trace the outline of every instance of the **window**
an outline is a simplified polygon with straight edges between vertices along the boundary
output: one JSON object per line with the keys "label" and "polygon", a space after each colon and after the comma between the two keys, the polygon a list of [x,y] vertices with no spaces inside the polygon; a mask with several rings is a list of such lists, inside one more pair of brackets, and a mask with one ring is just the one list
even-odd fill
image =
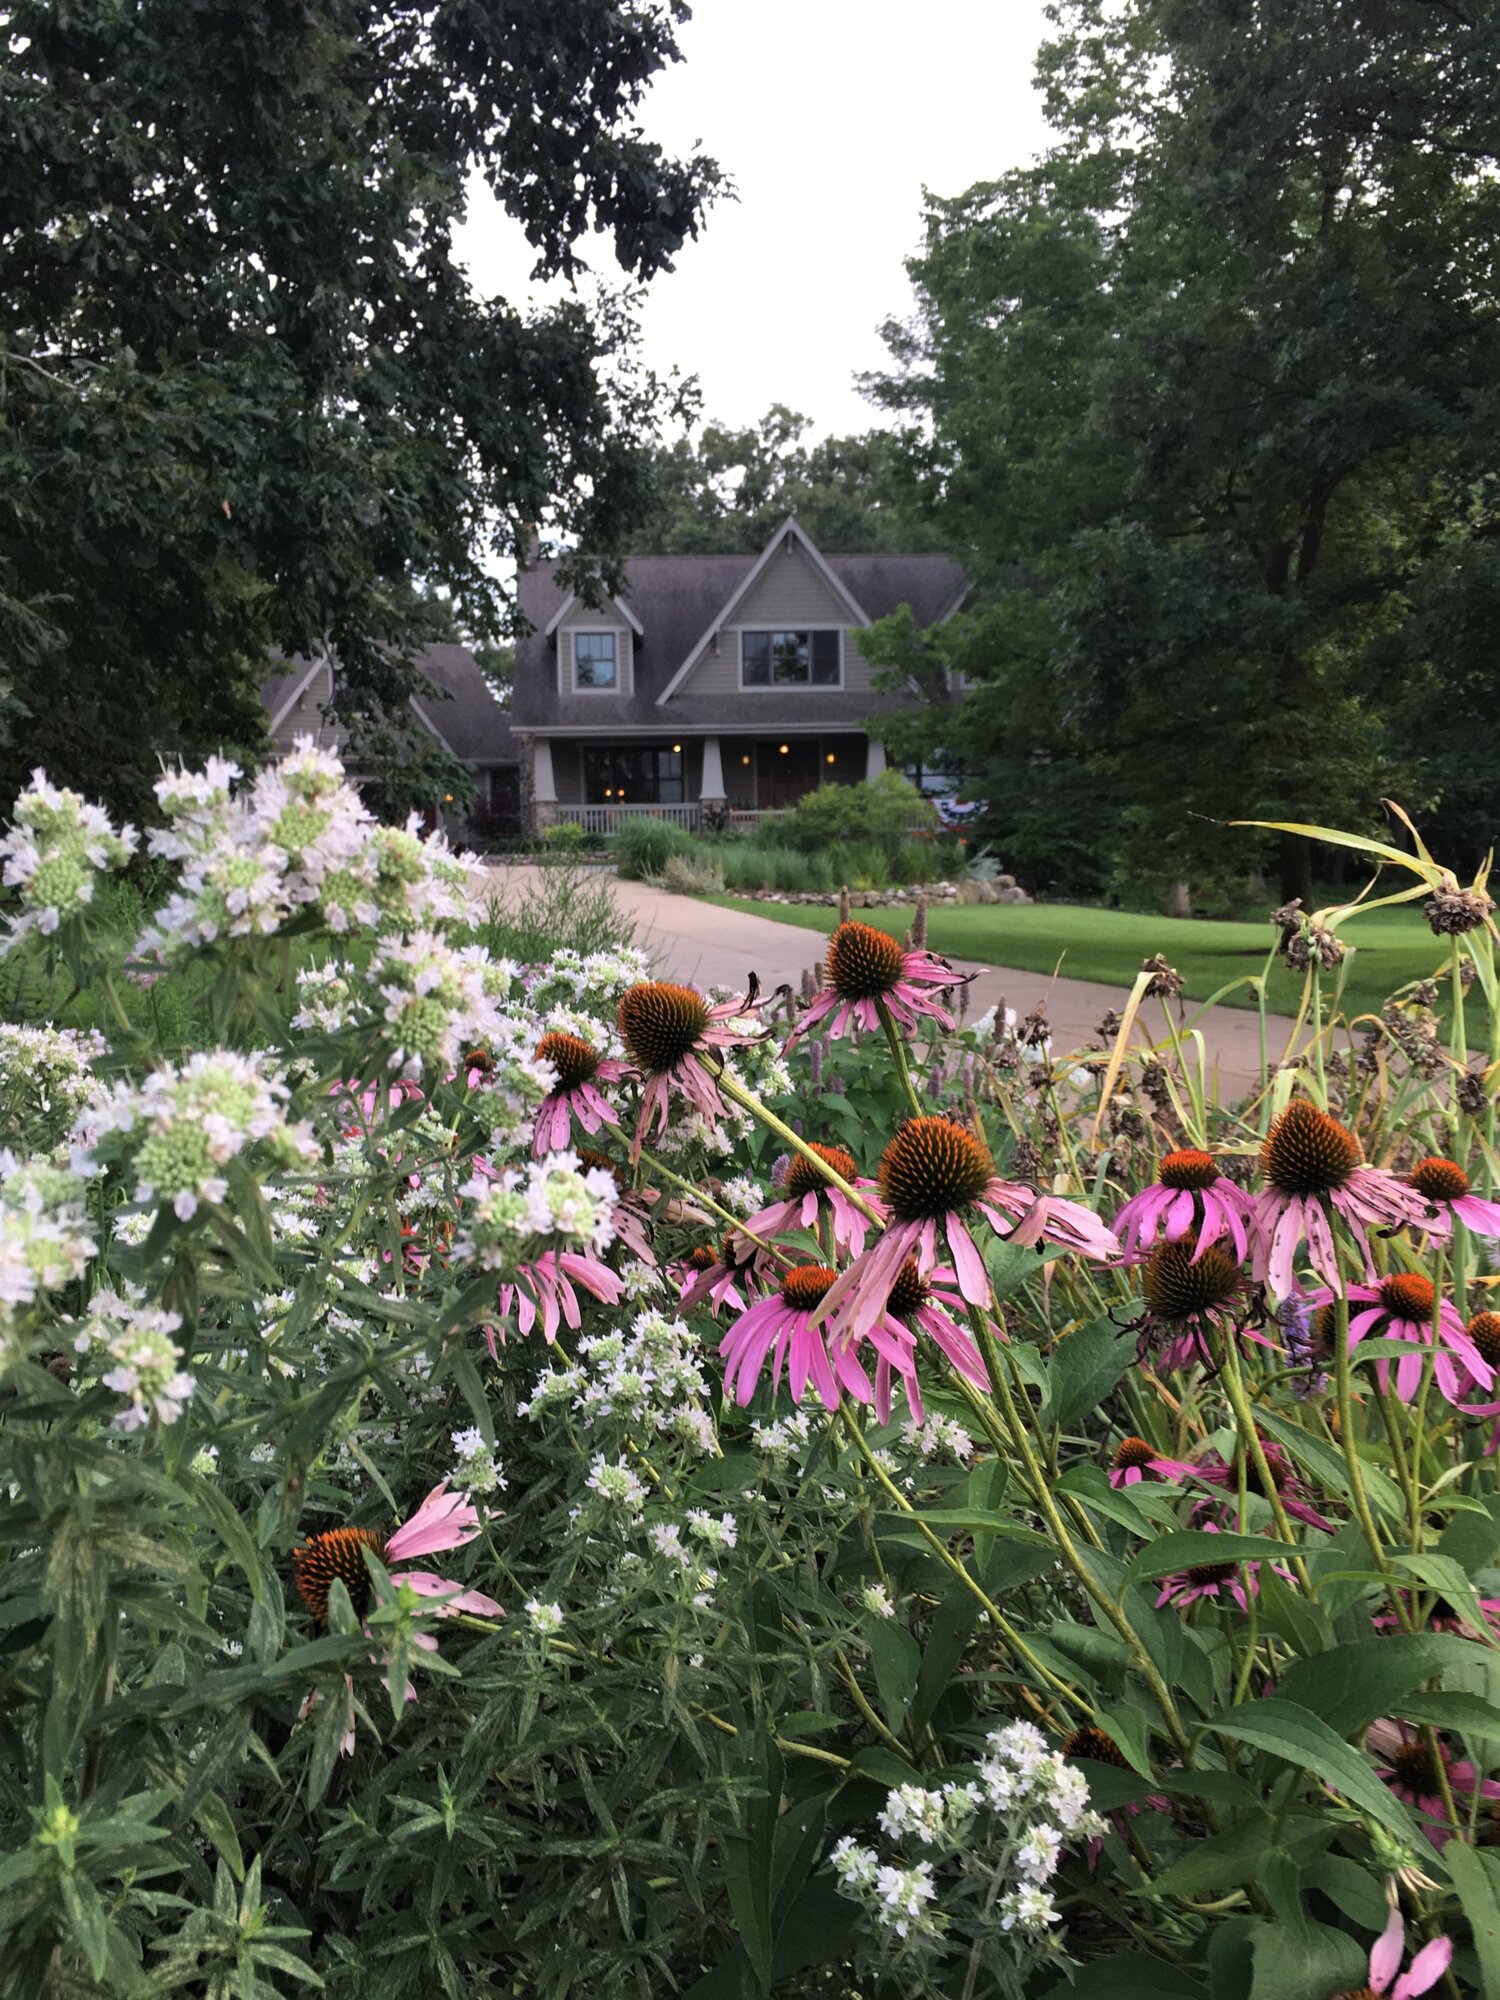
{"label": "window", "polygon": [[577,690],[614,690],[617,685],[617,634],[613,632],[579,632],[574,633],[574,685]]}
{"label": "window", "polygon": [[682,752],[669,749],[585,749],[584,756],[586,802],[592,804],[623,804],[640,805],[681,804],[685,798]]}
{"label": "window", "polygon": [[841,633],[837,628],[807,631],[744,631],[741,635],[741,686],[747,688],[782,686],[814,686],[837,687],[841,685]]}

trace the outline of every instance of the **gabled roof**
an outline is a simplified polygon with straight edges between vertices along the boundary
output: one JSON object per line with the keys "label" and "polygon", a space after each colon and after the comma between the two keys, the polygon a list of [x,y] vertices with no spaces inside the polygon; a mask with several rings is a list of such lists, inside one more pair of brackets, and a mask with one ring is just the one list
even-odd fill
{"label": "gabled roof", "polygon": [[[415,657],[416,669],[443,694],[420,691],[409,697],[416,718],[444,749],[462,761],[476,765],[512,763],[519,759],[519,746],[511,731],[509,710],[494,695],[469,648],[454,643],[430,646]],[[267,711],[269,732],[280,726],[326,661],[321,657],[310,661],[300,658],[279,663],[283,669],[262,682],[261,697]],[[320,714],[313,727],[322,738],[327,729]]]}
{"label": "gabled roof", "polygon": [[[518,576],[518,604],[532,630],[518,642],[512,714],[517,728],[656,729],[743,726],[764,729],[769,721],[763,694],[698,695],[678,687],[665,714],[659,704],[664,694],[727,619],[790,528],[849,612],[850,625],[870,624],[908,604],[919,627],[937,625],[956,610],[967,588],[963,571],[953,558],[937,554],[822,555],[794,520],[779,529],[766,550],[757,555],[644,555],[629,560],[623,593],[637,617],[633,693],[609,699],[607,720],[597,694],[558,695],[555,653],[549,638],[572,595],[558,579],[556,562],[541,562]],[[801,722],[857,724],[857,718],[900,709],[900,696],[806,690],[797,695],[796,716]]]}
{"label": "gabled roof", "polygon": [[[545,628],[545,636],[550,638],[566,615],[579,600],[578,593],[572,590],[560,605]],[[643,636],[644,628],[629,606],[616,597],[609,597],[605,602],[628,622],[638,638]]]}
{"label": "gabled roof", "polygon": [[700,655],[719,629],[730,623],[737,607],[746,597],[775,554],[784,547],[800,544],[837,599],[843,604],[852,624],[863,627],[871,622],[857,600],[840,579],[793,516],[789,516],[771,538],[746,575],[683,661],[677,672],[657,697],[657,706],[665,705],[692,670]]}

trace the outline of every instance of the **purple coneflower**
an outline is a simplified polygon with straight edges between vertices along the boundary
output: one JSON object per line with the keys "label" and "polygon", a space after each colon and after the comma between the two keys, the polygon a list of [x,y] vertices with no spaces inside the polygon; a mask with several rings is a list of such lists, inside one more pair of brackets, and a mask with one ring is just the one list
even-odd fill
{"label": "purple coneflower", "polygon": [[726,1107],[717,1086],[723,1059],[715,1053],[746,1045],[768,1033],[743,1026],[761,1005],[754,976],[744,997],[712,1005],[695,988],[659,981],[637,983],[622,994],[617,1007],[618,1028],[629,1056],[643,1083],[641,1110],[632,1146],[633,1161],[653,1128],[664,1129],[669,1121],[671,1092],[675,1087],[701,1116],[713,1123],[725,1115]]}
{"label": "purple coneflower", "polygon": [[1260,1165],[1265,1187],[1252,1203],[1255,1234],[1253,1267],[1256,1279],[1267,1281],[1277,1297],[1285,1297],[1294,1289],[1294,1263],[1299,1243],[1306,1242],[1309,1264],[1328,1285],[1337,1286],[1339,1279],[1331,1216],[1336,1213],[1359,1248],[1367,1277],[1375,1276],[1367,1232],[1424,1223],[1430,1215],[1424,1196],[1389,1172],[1363,1163],[1359,1142],[1351,1131],[1306,1099],[1293,1099],[1272,1125],[1262,1147]]}
{"label": "purple coneflower", "polygon": [[1159,1236],[1173,1242],[1190,1239],[1197,1255],[1227,1237],[1233,1244],[1237,1258],[1243,1261],[1248,1251],[1250,1222],[1253,1206],[1250,1196],[1222,1174],[1209,1152],[1185,1148],[1165,1155],[1159,1164],[1156,1183],[1129,1199],[1115,1218],[1113,1226],[1127,1260],[1138,1261],[1147,1254]]}
{"label": "purple coneflower", "polygon": [[705,1244],[689,1252],[681,1263],[681,1310],[685,1312],[706,1300],[715,1315],[724,1304],[740,1312],[746,1308],[746,1294],[766,1283],[778,1283],[793,1260],[729,1229],[716,1248]]}
{"label": "purple coneflower", "polygon": [[428,1494],[412,1517],[388,1537],[366,1527],[339,1527],[311,1535],[292,1552],[293,1577],[298,1592],[319,1627],[327,1623],[329,1591],[335,1578],[343,1582],[356,1615],[362,1621],[370,1605],[373,1586],[363,1553],[368,1548],[390,1571],[392,1584],[408,1584],[421,1595],[445,1599],[437,1608],[443,1616],[468,1611],[491,1617],[503,1615],[501,1605],[483,1593],[465,1590],[431,1571],[392,1568],[393,1564],[466,1545],[479,1531],[477,1510],[459,1494],[449,1493],[446,1480]]}
{"label": "purple coneflower", "polygon": [[[1429,1991],[1448,1970],[1454,1950],[1452,1939],[1444,1937],[1432,1939],[1417,1952],[1406,1972],[1397,1977],[1405,1951],[1404,1925],[1399,1909],[1392,1906],[1384,1931],[1371,1950],[1367,1977],[1369,1994],[1377,1996],[1389,1995],[1389,2000],[1412,2000]],[[1340,1996],[1338,2000],[1356,2000],[1356,1996]]]}
{"label": "purple coneflower", "polygon": [[[502,1321],[515,1309],[520,1333],[529,1334],[540,1318],[544,1339],[551,1344],[564,1323],[575,1331],[581,1324],[581,1311],[575,1287],[580,1287],[603,1304],[616,1305],[626,1292],[622,1280],[599,1260],[579,1252],[549,1250],[530,1262],[519,1265],[514,1279],[500,1286],[499,1311]],[[489,1334],[490,1352],[495,1353],[495,1335],[492,1328]]]}
{"label": "purple coneflower", "polygon": [[[863,1249],[870,1224],[867,1217],[852,1205],[843,1191],[827,1180],[803,1154],[793,1154],[773,1175],[773,1185],[778,1187],[783,1197],[747,1219],[746,1228],[761,1237],[775,1237],[790,1229],[814,1230],[825,1207],[831,1222],[834,1247],[842,1255],[858,1255]],[[874,1189],[875,1182],[859,1179],[857,1164],[852,1154],[841,1148],[813,1142],[810,1149],[846,1182],[862,1189]]]}
{"label": "purple coneflower", "polygon": [[1139,1324],[1140,1353],[1156,1347],[1160,1366],[1167,1371],[1185,1368],[1197,1360],[1214,1367],[1215,1357],[1208,1336],[1216,1328],[1231,1338],[1243,1304],[1243,1277],[1239,1266],[1229,1252],[1214,1244],[1194,1255],[1190,1243],[1162,1240],[1152,1250],[1140,1272],[1146,1312]]}
{"label": "purple coneflower", "polygon": [[911,1031],[924,1016],[950,1029],[956,1024],[934,994],[967,984],[975,975],[956,972],[944,960],[922,949],[907,949],[887,933],[863,922],[844,922],[832,934],[826,956],[827,981],[807,1007],[787,1047],[827,1019],[831,1036],[843,1036],[852,1021],[866,1030],[879,1029],[881,1004],[896,1025]]}
{"label": "purple coneflower", "polygon": [[[813,1318],[835,1281],[835,1272],[819,1264],[802,1264],[787,1272],[778,1291],[752,1305],[727,1332],[719,1348],[726,1361],[725,1392],[743,1405],[750,1402],[768,1358],[771,1362],[773,1390],[778,1388],[784,1366],[793,1400],[801,1402],[810,1381],[827,1408],[836,1409],[842,1391],[867,1404],[874,1399],[871,1385],[855,1354],[855,1343],[836,1337],[826,1344],[823,1330]],[[903,1375],[911,1371],[911,1352],[882,1331],[871,1330],[870,1337],[878,1352]]]}
{"label": "purple coneflower", "polygon": [[1376,1758],[1378,1773],[1396,1795],[1416,1805],[1433,1823],[1423,1828],[1434,1847],[1441,1851],[1451,1837],[1439,1773],[1440,1764],[1456,1806],[1463,1812],[1477,1789],[1482,1800],[1500,1799],[1500,1782],[1482,1778],[1472,1761],[1456,1759],[1439,1738],[1436,1742],[1436,1757],[1428,1741],[1406,1723],[1385,1718],[1372,1722],[1366,1734],[1366,1746]]}
{"label": "purple coneflower", "polygon": [[[1157,1609],[1169,1604],[1185,1606],[1206,1598],[1222,1603],[1231,1600],[1243,1611],[1248,1610],[1248,1596],[1257,1592],[1259,1561],[1229,1562],[1195,1565],[1169,1576],[1164,1583],[1157,1600]],[[1201,1533],[1214,1534],[1220,1531],[1212,1522],[1204,1524]],[[1241,1575],[1242,1569],[1248,1577],[1248,1591]],[[1277,1575],[1289,1575],[1277,1565]]]}
{"label": "purple coneflower", "polygon": [[617,1083],[630,1072],[625,1062],[604,1059],[585,1039],[565,1032],[551,1032],[542,1037],[535,1052],[538,1060],[550,1064],[558,1077],[556,1089],[543,1099],[536,1112],[532,1151],[538,1157],[550,1152],[568,1150],[573,1118],[590,1135],[597,1133],[603,1123],[614,1121],[614,1111],[597,1086],[601,1083]]}
{"label": "purple coneflower", "polygon": [[[1286,1451],[1276,1442],[1261,1437],[1260,1445],[1274,1493],[1288,1516],[1325,1532],[1334,1533],[1334,1524],[1315,1509],[1307,1497],[1308,1490]],[[1188,1467],[1189,1476],[1226,1492],[1238,1492],[1239,1469],[1216,1454],[1212,1457]],[[1256,1458],[1247,1451],[1244,1462],[1246,1490],[1270,1501],[1273,1496],[1266,1490]]]}
{"label": "purple coneflower", "polygon": [[1004,1182],[997,1176],[988,1147],[972,1130],[944,1116],[914,1117],[899,1129],[882,1154],[878,1178],[882,1209],[890,1219],[877,1241],[842,1273],[829,1295],[827,1306],[856,1341],[878,1321],[904,1263],[915,1255],[919,1277],[928,1278],[940,1261],[940,1241],[945,1241],[960,1294],[970,1305],[982,1308],[990,1302],[991,1288],[983,1259],[970,1231],[969,1213],[981,1215],[998,1235],[1028,1246],[1045,1234],[1093,1256],[1110,1257],[1119,1251],[1115,1238],[1091,1212],[1079,1205]]}
{"label": "purple coneflower", "polygon": [[[1394,1364],[1396,1395],[1409,1402],[1419,1389],[1423,1371],[1423,1347],[1432,1351],[1434,1377],[1444,1397],[1456,1404],[1476,1386],[1490,1389],[1496,1374],[1477,1343],[1471,1338],[1456,1307],[1447,1299],[1437,1302],[1433,1281],[1422,1274],[1401,1272],[1384,1277],[1375,1283],[1347,1287],[1350,1305],[1349,1344],[1351,1355],[1365,1336],[1378,1330],[1380,1337],[1410,1343],[1412,1350]],[[1382,1390],[1389,1388],[1393,1363],[1384,1359],[1375,1363]],[[1312,1294],[1313,1306],[1332,1311],[1333,1295],[1325,1291]],[[1435,1306],[1439,1322],[1435,1342],[1433,1322]]]}
{"label": "purple coneflower", "polygon": [[654,1266],[656,1261],[650,1233],[652,1228],[651,1207],[658,1199],[657,1190],[626,1187],[619,1165],[606,1154],[596,1149],[584,1147],[577,1150],[580,1170],[596,1169],[609,1174],[615,1183],[618,1199],[610,1215],[615,1241],[640,1262]]}
{"label": "purple coneflower", "polygon": [[1128,1436],[1119,1443],[1112,1457],[1109,1484],[1116,1488],[1140,1483],[1148,1479],[1179,1484],[1198,1469],[1189,1463],[1161,1457],[1149,1442],[1136,1436]]}
{"label": "purple coneflower", "polygon": [[988,1377],[983,1358],[967,1331],[958,1322],[965,1314],[965,1300],[956,1287],[955,1272],[948,1266],[936,1266],[924,1277],[914,1256],[904,1261],[887,1296],[884,1311],[877,1324],[894,1340],[915,1342],[919,1335],[931,1340],[952,1367],[977,1387],[988,1388]]}
{"label": "purple coneflower", "polygon": [[1471,1194],[1469,1177],[1463,1168],[1447,1158],[1433,1156],[1419,1160],[1407,1177],[1411,1185],[1431,1206],[1433,1212],[1423,1226],[1427,1235],[1438,1242],[1451,1239],[1455,1218],[1476,1235],[1487,1238],[1500,1238],[1500,1202]]}

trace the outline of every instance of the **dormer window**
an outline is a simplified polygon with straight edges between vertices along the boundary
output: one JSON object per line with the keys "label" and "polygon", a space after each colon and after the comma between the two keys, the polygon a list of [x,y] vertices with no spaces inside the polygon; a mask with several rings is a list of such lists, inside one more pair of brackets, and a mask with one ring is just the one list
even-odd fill
{"label": "dormer window", "polygon": [[618,686],[618,634],[613,631],[578,631],[573,635],[575,691],[615,691]]}
{"label": "dormer window", "polygon": [[743,631],[741,635],[741,688],[748,689],[799,686],[838,687],[842,684],[842,630],[835,629]]}

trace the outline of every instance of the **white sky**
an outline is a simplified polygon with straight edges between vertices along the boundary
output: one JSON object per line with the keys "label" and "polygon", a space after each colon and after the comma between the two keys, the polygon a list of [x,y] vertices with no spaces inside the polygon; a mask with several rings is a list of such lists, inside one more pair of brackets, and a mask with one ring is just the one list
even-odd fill
{"label": "white sky", "polygon": [[[869,429],[880,415],[857,394],[855,376],[885,362],[878,325],[912,307],[903,261],[920,241],[922,187],[950,195],[1032,158],[1048,138],[1031,78],[1034,53],[1047,28],[1039,0],[697,0],[694,16],[679,32],[684,59],[661,76],[642,107],[643,129],[672,153],[701,146],[726,168],[740,199],[715,206],[700,236],[650,288],[642,320],[644,357],[663,374],[674,364],[701,380],[705,417],[749,423],[779,400],[806,414],[819,435]],[[481,290],[522,303],[532,254],[519,231],[480,184],[459,247]],[[600,276],[618,277],[606,238],[580,247]]]}

